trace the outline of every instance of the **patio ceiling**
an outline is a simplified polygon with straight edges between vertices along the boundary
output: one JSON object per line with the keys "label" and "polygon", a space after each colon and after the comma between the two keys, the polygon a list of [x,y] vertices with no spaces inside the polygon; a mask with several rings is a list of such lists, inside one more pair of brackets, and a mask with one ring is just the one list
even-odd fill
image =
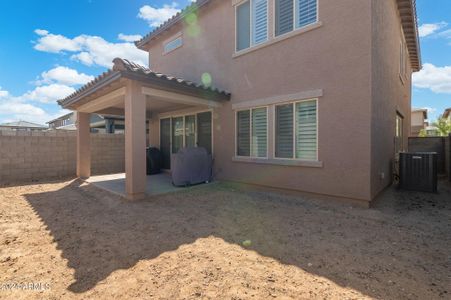
{"label": "patio ceiling", "polygon": [[[63,108],[86,112],[94,112],[109,108],[123,109],[124,104],[123,100],[126,92],[126,83],[131,80],[141,83],[142,89],[142,93],[148,96],[152,97],[152,107],[165,107],[171,109],[175,109],[183,105],[195,105],[204,104],[213,107],[221,106],[222,102],[230,100],[230,93],[213,87],[209,87],[186,80],[155,72],[149,69],[124,59],[117,58],[113,60],[114,65],[113,68],[102,74],[66,98],[58,101]],[[109,110],[111,114],[115,114],[114,111]],[[176,101],[171,102],[171,99]]]}

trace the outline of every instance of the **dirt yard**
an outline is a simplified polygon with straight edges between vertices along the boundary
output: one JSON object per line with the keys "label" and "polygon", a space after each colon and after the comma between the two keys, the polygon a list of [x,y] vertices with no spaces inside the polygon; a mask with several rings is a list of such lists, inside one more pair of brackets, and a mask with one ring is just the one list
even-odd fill
{"label": "dirt yard", "polygon": [[193,189],[188,192],[162,196],[141,202],[127,203],[94,187],[74,181],[0,188],[0,298],[21,299],[129,299],[350,299],[451,299],[451,186],[442,184],[439,195],[434,195],[388,190],[373,209],[354,208],[345,204],[331,203],[291,196],[253,190],[235,185],[218,183]]}

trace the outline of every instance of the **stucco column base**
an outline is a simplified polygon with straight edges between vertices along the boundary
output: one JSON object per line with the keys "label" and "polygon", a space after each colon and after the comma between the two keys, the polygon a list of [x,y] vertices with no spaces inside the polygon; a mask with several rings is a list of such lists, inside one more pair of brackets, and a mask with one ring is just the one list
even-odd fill
{"label": "stucco column base", "polygon": [[90,137],[90,114],[88,113],[77,112],[77,167],[76,171],[77,177],[82,179],[86,179],[90,177],[91,173],[91,160]]}
{"label": "stucco column base", "polygon": [[131,201],[137,201],[144,200],[146,198],[146,194],[144,193],[141,193],[137,194],[127,194],[126,196],[126,200]]}

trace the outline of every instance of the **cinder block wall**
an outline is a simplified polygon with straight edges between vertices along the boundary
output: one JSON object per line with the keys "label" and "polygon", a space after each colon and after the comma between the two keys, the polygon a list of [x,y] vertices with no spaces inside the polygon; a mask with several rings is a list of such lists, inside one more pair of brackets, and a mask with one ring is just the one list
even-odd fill
{"label": "cinder block wall", "polygon": [[437,152],[438,173],[443,174],[446,172],[445,163],[445,137],[409,137],[409,143],[408,148],[409,152]]}
{"label": "cinder block wall", "polygon": [[451,134],[446,138],[445,147],[445,155],[446,167],[446,171],[448,175],[449,180],[451,181]]}
{"label": "cinder block wall", "polygon": [[[66,131],[36,132],[30,132],[0,131],[0,185],[22,182],[42,181],[52,179],[74,177],[76,174],[76,132]],[[92,162],[92,175],[124,172],[125,168],[124,164],[125,154],[125,139],[123,135],[91,134],[91,140]]]}
{"label": "cinder block wall", "polygon": [[91,134],[91,173],[94,175],[120,173],[125,172],[125,135],[103,134]]}

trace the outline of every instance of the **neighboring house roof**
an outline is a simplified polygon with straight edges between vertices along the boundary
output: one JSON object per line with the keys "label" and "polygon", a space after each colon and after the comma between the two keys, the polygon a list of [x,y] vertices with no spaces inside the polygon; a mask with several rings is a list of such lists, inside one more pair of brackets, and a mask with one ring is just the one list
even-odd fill
{"label": "neighboring house roof", "polygon": [[64,107],[66,107],[93,93],[98,89],[108,84],[121,78],[125,78],[144,82],[150,85],[161,87],[182,93],[192,95],[211,100],[230,100],[231,94],[225,91],[217,89],[213,87],[209,87],[179,78],[178,78],[155,72],[143,66],[136,64],[125,59],[115,58],[113,61],[114,64],[113,68],[104,73],[79,89],[71,95],[57,102]]}
{"label": "neighboring house roof", "polygon": [[155,29],[149,33],[140,40],[135,42],[135,45],[140,49],[145,50],[144,46],[155,37],[181,21],[182,21],[185,16],[199,9],[209,2],[215,0],[199,0],[192,2],[193,3],[182,10]]}
{"label": "neighboring house roof", "polygon": [[444,113],[443,116],[443,118],[448,118],[451,114],[451,108],[447,108]]}
{"label": "neighboring house roof", "polygon": [[47,128],[47,126],[29,122],[20,120],[19,121],[6,123],[0,124],[0,127],[4,127],[27,128]]}
{"label": "neighboring house roof", "polygon": [[413,108],[412,113],[418,112],[422,112],[423,114],[424,119],[428,119],[428,110],[426,109],[414,109]]}
{"label": "neighboring house roof", "polygon": [[50,121],[46,122],[46,124],[49,124],[57,121],[66,119],[75,113],[73,112],[66,114]]}

